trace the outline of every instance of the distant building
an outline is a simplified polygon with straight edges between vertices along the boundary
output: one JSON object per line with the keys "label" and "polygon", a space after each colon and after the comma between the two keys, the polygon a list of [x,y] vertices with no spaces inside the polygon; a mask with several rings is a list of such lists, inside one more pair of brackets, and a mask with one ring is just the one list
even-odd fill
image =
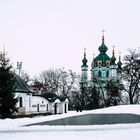
{"label": "distant building", "polygon": [[81,71],[82,69],[81,80],[80,85],[82,94],[89,94],[89,91],[93,91],[91,90],[95,87],[97,92],[100,93],[101,93],[101,89],[102,91],[104,87],[104,92],[103,94],[106,96],[106,94],[105,92],[107,92],[105,88],[106,88],[107,84],[107,82],[111,80],[115,82],[113,83],[117,83],[117,82],[121,85],[121,77],[122,67],[121,58],[119,55],[119,59],[118,63],[116,63],[116,59],[115,55],[114,48],[113,49],[112,56],[108,56],[107,52],[108,48],[105,44],[104,34],[102,37],[102,42],[98,49],[99,50],[99,54],[95,55],[97,56],[93,58],[91,65],[91,77],[89,80],[88,75],[88,67],[87,63],[88,61],[86,57],[86,51],[84,51],[84,57],[82,61]]}
{"label": "distant building", "polygon": [[30,88],[23,80],[20,76],[16,75],[15,74],[16,82],[16,87],[15,96],[18,100],[17,105],[18,110],[17,115],[28,115],[32,114],[47,113],[57,114],[62,113],[67,113],[68,111],[68,105],[69,101],[67,97],[60,97],[53,93],[44,93],[41,95],[33,95],[34,91],[30,89]]}

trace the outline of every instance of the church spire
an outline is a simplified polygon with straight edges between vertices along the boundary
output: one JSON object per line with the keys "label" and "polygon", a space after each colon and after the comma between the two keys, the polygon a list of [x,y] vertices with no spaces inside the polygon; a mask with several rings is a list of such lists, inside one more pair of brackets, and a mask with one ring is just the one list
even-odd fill
{"label": "church spire", "polygon": [[88,71],[87,61],[86,56],[86,49],[84,49],[84,57],[82,61],[82,65],[81,68],[82,72],[81,79],[81,88],[86,87],[87,87],[88,75],[87,71]]}
{"label": "church spire", "polygon": [[104,34],[105,30],[103,28],[102,33],[102,44],[104,44]]}
{"label": "church spire", "polygon": [[116,61],[114,49],[115,47],[114,45],[113,48],[111,60],[111,65],[116,65],[115,62]]}
{"label": "church spire", "polygon": [[122,69],[121,65],[122,67],[121,56],[119,53],[119,60],[117,64],[118,65],[118,69],[121,70]]}
{"label": "church spire", "polygon": [[106,52],[108,49],[104,42],[105,38],[104,40],[104,32],[106,31],[102,30],[102,42],[101,46],[99,46],[98,50],[99,50],[101,54],[106,53]]}
{"label": "church spire", "polygon": [[84,57],[82,61],[83,65],[82,63],[82,67],[88,67],[87,64],[86,52],[86,48],[84,48]]}

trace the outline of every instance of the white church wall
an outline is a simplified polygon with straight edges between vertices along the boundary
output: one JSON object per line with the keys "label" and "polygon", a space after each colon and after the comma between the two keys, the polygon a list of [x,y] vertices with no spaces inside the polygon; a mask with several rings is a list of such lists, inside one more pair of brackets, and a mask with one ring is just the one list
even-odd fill
{"label": "white church wall", "polygon": [[60,103],[60,105],[59,112],[62,113],[67,113],[68,111],[68,106],[69,100],[68,99],[64,99],[66,100]]}
{"label": "white church wall", "polygon": [[52,106],[51,110],[52,108],[52,113],[55,114],[59,114],[60,112],[60,108],[59,110],[60,106],[60,101],[61,103],[60,99],[56,99],[52,104],[51,108]]}
{"label": "white church wall", "polygon": [[42,113],[49,112],[55,114],[64,113],[65,111],[65,103],[67,104],[66,107],[67,105],[66,113],[68,110],[68,99],[67,99],[63,102],[60,101],[60,99],[57,99],[53,102],[51,102],[44,98],[39,96],[32,96],[32,94],[25,93],[21,93],[17,92],[15,94],[15,98],[19,99],[18,100],[16,107],[17,107],[19,111],[18,112],[19,115],[25,115],[37,113]]}
{"label": "white church wall", "polygon": [[42,97],[38,96],[32,96],[32,108],[31,112],[33,113],[40,112],[48,112],[49,111],[49,107],[50,105],[49,101]]}
{"label": "white church wall", "polygon": [[15,94],[15,98],[19,99],[18,100],[17,105],[16,105],[19,110],[19,113],[24,114],[30,114],[31,108],[31,99],[32,95],[31,94],[23,93],[16,92]]}

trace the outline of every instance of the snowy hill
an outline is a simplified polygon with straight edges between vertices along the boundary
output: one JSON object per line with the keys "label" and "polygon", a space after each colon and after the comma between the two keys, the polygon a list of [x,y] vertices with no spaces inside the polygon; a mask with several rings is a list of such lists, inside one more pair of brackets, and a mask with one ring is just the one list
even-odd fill
{"label": "snowy hill", "polygon": [[136,114],[140,115],[140,105],[120,105],[122,106],[108,107],[108,108],[92,110],[88,111],[78,112],[74,111],[70,111],[66,114],[62,114],[56,115],[46,116],[31,118],[26,118],[14,119],[10,119],[0,120],[0,130],[3,129],[7,129],[7,128],[9,129],[15,127],[31,124],[36,123],[47,121],[59,119],[68,117],[81,115],[88,114],[99,114],[97,113],[101,114],[106,113],[107,115],[107,113],[111,114],[116,113],[123,113],[123,114],[125,113]]}
{"label": "snowy hill", "polygon": [[0,131],[1,137],[0,135],[0,140],[14,140],[21,139],[19,140],[30,139],[35,139],[33,140],[44,139],[59,140],[63,140],[67,138],[67,140],[71,140],[71,139],[75,140],[77,139],[84,140],[89,139],[87,140],[92,140],[95,138],[98,140],[106,139],[111,140],[131,140],[133,139],[138,140],[140,139],[139,135],[140,129],[140,123],[128,124],[122,124],[104,125],[100,125],[70,126],[35,126],[23,127],[23,125],[25,125],[42,122],[52,120],[56,120],[62,118],[66,118],[71,116],[75,116],[87,114],[104,114],[121,113],[126,114],[124,113],[136,114],[140,115],[140,105],[125,105],[121,106],[118,106],[101,109],[80,112],[72,111],[66,114],[55,115],[39,117],[31,118],[14,119],[10,119],[0,120]]}

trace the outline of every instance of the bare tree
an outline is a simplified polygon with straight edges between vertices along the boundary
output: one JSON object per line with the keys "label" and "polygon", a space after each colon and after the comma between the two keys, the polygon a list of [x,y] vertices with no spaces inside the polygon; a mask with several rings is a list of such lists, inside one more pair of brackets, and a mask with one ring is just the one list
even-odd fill
{"label": "bare tree", "polygon": [[32,84],[30,85],[32,89],[34,92],[34,94],[41,94],[42,92],[43,90],[44,92],[44,87],[42,82],[41,84],[41,82],[36,79],[38,78],[36,78],[32,80]]}
{"label": "bare tree", "polygon": [[53,92],[59,95],[68,96],[70,96],[71,91],[75,90],[75,89],[77,85],[77,79],[78,77],[76,73],[71,70],[66,71],[64,68],[60,68],[62,69],[51,69],[43,71],[40,75],[40,76],[39,80],[40,78],[41,84],[42,82],[44,86],[44,90],[48,91],[49,92]]}
{"label": "bare tree", "polygon": [[61,69],[54,69],[56,70],[52,69],[48,69],[50,70],[46,70],[41,73],[40,76],[41,83],[43,83],[44,87],[44,88],[46,91],[58,93],[58,90],[60,78],[62,74],[61,71]]}
{"label": "bare tree", "polygon": [[131,104],[139,103],[140,97],[140,50],[129,50],[129,54],[124,57],[124,61],[123,74],[123,79],[125,83],[125,87],[124,89],[128,95],[130,105]]}
{"label": "bare tree", "polygon": [[23,71],[22,70],[21,77],[23,79],[28,85],[28,83],[30,80],[30,76],[26,73]]}
{"label": "bare tree", "polygon": [[68,95],[70,94],[73,89],[74,91],[74,85],[76,85],[77,76],[75,72],[72,72],[72,70],[68,70],[68,72],[64,70],[62,70],[61,73],[60,82],[59,89],[62,95],[66,96],[70,96]]}

